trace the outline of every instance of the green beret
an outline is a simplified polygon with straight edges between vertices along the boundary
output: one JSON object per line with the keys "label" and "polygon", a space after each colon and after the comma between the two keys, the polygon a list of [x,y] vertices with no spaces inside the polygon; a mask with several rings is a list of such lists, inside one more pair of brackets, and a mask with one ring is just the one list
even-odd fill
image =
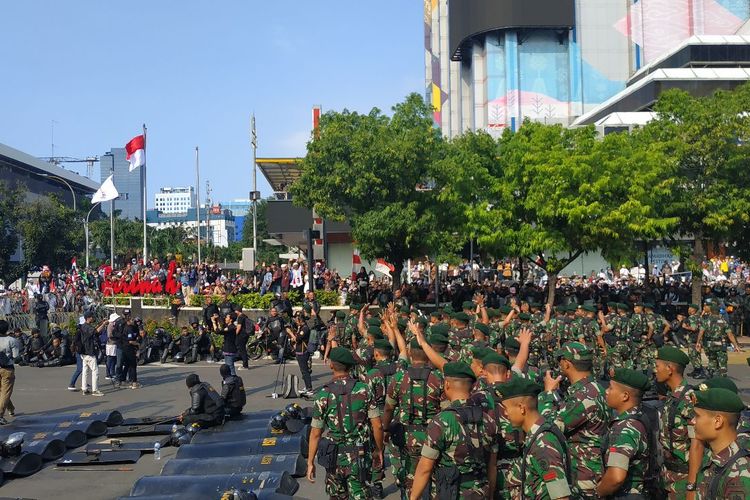
{"label": "green beret", "polygon": [[611,302],[607,302],[607,307],[610,309],[615,309],[618,307],[618,303],[617,302],[609,301]]}
{"label": "green beret", "polygon": [[711,311],[714,312],[718,312],[720,309],[720,307],[718,303],[711,303],[710,306]]}
{"label": "green beret", "polygon": [[472,310],[475,308],[475,304],[471,301],[464,301],[462,304],[462,309],[467,309]]}
{"label": "green beret", "polygon": [[518,316],[519,319],[523,321],[527,321],[531,319],[531,315],[528,313],[520,313]]}
{"label": "green beret", "polygon": [[579,342],[567,342],[559,349],[555,351],[555,357],[560,357],[570,361],[591,360],[593,359],[593,354],[590,348]]}
{"label": "green beret", "polygon": [[480,359],[481,361],[484,357],[486,355],[490,352],[492,352],[493,351],[489,348],[485,347],[473,347],[471,350],[473,358]]}
{"label": "green beret", "polygon": [[363,306],[360,304],[356,303],[352,303],[348,306],[353,310],[360,310]]}
{"label": "green beret", "polygon": [[621,310],[628,312],[632,310],[631,306],[629,304],[625,303],[619,303],[618,309]]}
{"label": "green beret", "polygon": [[496,318],[500,316],[500,311],[497,309],[492,308],[488,308],[487,310],[487,314],[489,318]]}
{"label": "green beret", "polygon": [[698,390],[702,391],[710,389],[719,388],[727,389],[737,394],[738,392],[738,388],[736,384],[730,379],[726,377],[714,377],[704,381],[697,386]]}
{"label": "green beret", "polygon": [[410,348],[413,349],[423,349],[416,338],[410,342]]}
{"label": "green beret", "polygon": [[584,311],[589,312],[597,312],[597,308],[593,305],[583,305],[582,308]]}
{"label": "green beret", "polygon": [[404,306],[400,308],[400,313],[404,313],[409,314],[410,312],[410,308],[408,306]]}
{"label": "green beret", "polygon": [[443,370],[445,377],[456,378],[460,378],[471,379],[472,381],[476,381],[476,376],[473,371],[469,365],[463,362],[449,362],[444,365]]}
{"label": "green beret", "polygon": [[406,329],[408,324],[408,320],[405,318],[399,318],[397,321],[397,325],[399,329],[404,330]]}
{"label": "green beret", "polygon": [[678,364],[684,367],[688,365],[690,361],[689,357],[683,352],[679,349],[675,347],[666,346],[661,348],[657,352],[657,359],[660,360],[671,362]]}
{"label": "green beret", "polygon": [[367,335],[378,336],[382,336],[382,331],[379,327],[375,326],[370,326],[367,330]]}
{"label": "green beret", "polygon": [[441,313],[436,311],[430,313],[430,317],[437,318],[437,319],[441,318]]}
{"label": "green beret", "polygon": [[509,360],[505,357],[492,350],[489,350],[482,359],[483,366],[488,366],[486,365],[493,364],[502,365],[509,369],[511,368],[511,364]]}
{"label": "green beret", "polygon": [[529,307],[532,308],[541,308],[542,306],[542,304],[537,302],[529,302]]}
{"label": "green beret", "polygon": [[382,323],[380,319],[375,317],[371,318],[367,318],[366,322],[369,326],[373,326],[380,327]]}
{"label": "green beret", "polygon": [[641,301],[639,301],[634,304],[634,307],[644,307],[644,303]]}
{"label": "green beret", "polygon": [[483,323],[477,323],[474,325],[474,329],[478,330],[481,332],[485,335],[490,335],[490,331],[489,326]]}
{"label": "green beret", "polygon": [[640,371],[623,368],[618,368],[614,370],[614,375],[611,380],[644,392],[648,390],[650,386],[650,381],[648,377]]}
{"label": "green beret", "polygon": [[498,389],[504,401],[512,398],[524,396],[530,396],[537,397],[543,390],[542,386],[524,377],[514,376],[510,381],[498,385]]}
{"label": "green beret", "polygon": [[471,319],[468,314],[467,314],[463,312],[458,312],[453,315],[453,319],[466,323],[468,323]]}
{"label": "green beret", "polygon": [[711,411],[715,411],[731,413],[740,413],[745,409],[745,405],[739,396],[735,393],[728,389],[720,388],[715,388],[702,391],[694,392],[696,400],[694,407]]}
{"label": "green beret", "polygon": [[374,341],[374,348],[376,349],[385,350],[389,351],[393,349],[393,347],[389,341],[384,339],[379,339]]}
{"label": "green beret", "polygon": [[337,310],[335,314],[335,317],[339,319],[343,319],[346,318],[346,312],[342,310]]}
{"label": "green beret", "polygon": [[506,315],[510,313],[512,309],[510,306],[505,305],[500,307],[499,310],[501,314],[506,314]]}
{"label": "green beret", "polygon": [[701,309],[702,308],[698,305],[694,303],[690,303],[689,305],[688,303],[688,308],[692,308],[696,310],[697,311]]}
{"label": "green beret", "polygon": [[514,338],[507,338],[504,343],[504,347],[506,351],[508,350],[519,351],[520,349],[520,344],[518,340]]}
{"label": "green beret", "polygon": [[356,363],[352,355],[351,351],[345,348],[341,347],[336,347],[330,350],[329,358],[333,361],[337,362],[346,366],[354,366]]}
{"label": "green beret", "polygon": [[644,308],[650,309],[654,309],[655,307],[653,303],[646,302],[644,303],[643,304]]}
{"label": "green beret", "polygon": [[577,304],[573,303],[571,303],[566,306],[567,313],[568,312],[576,312],[578,308]]}
{"label": "green beret", "polygon": [[419,324],[425,327],[430,323],[426,317],[421,317],[421,316],[415,321]]}
{"label": "green beret", "polygon": [[446,345],[450,344],[448,338],[444,335],[435,333],[433,334],[432,334],[428,340],[429,345]]}
{"label": "green beret", "polygon": [[430,327],[430,333],[434,335],[434,334],[447,335],[450,329],[448,325],[444,323],[439,323]]}
{"label": "green beret", "polygon": [[449,304],[445,306],[443,310],[447,313],[453,313],[454,311],[454,310],[451,304]]}

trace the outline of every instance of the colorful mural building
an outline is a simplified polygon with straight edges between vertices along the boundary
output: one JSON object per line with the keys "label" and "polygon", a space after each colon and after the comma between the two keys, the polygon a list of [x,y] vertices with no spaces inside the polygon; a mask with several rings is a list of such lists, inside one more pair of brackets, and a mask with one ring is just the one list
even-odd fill
{"label": "colorful mural building", "polygon": [[[630,85],[645,86],[660,75],[651,73],[644,79],[632,77],[649,73],[650,65],[659,64],[681,69],[712,66],[710,61],[701,61],[700,52],[689,52],[687,62],[666,57],[689,45],[732,43],[750,47],[750,39],[741,35],[749,32],[750,0],[424,0],[425,61],[427,97],[433,105],[435,122],[449,138],[468,130],[485,130],[498,135],[507,128],[517,129],[525,119],[572,125],[583,116],[598,116],[597,109],[627,93]],[[638,107],[614,107],[621,112],[647,110],[645,104]],[[721,61],[728,68],[738,68],[736,61]],[[733,78],[745,81],[748,77],[744,74]]]}

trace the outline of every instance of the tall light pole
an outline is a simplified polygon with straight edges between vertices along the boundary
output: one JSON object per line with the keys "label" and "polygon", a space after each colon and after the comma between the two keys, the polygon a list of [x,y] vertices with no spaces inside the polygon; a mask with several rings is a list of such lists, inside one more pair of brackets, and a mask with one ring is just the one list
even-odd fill
{"label": "tall light pole", "polygon": [[257,136],[254,113],[251,122],[251,142],[253,153],[253,191],[251,196],[253,212],[253,259],[257,259],[256,255],[257,253],[257,164],[256,160],[257,144]]}
{"label": "tall light pole", "polygon": [[196,211],[197,233],[197,251],[198,267],[201,263],[201,249],[200,220],[200,181],[199,158],[199,149],[197,145],[195,148],[196,160],[195,158],[196,166]]}
{"label": "tall light pole", "polygon": [[50,174],[40,174],[40,176],[47,178],[59,180],[63,183],[70,189],[72,197],[73,209],[75,213],[77,207],[76,202],[76,198],[75,193],[71,185],[63,178],[59,176]]}
{"label": "tall light pole", "polygon": [[96,207],[100,205],[100,203],[97,203],[92,206],[87,215],[85,219],[84,225],[85,233],[85,246],[86,244],[85,261],[86,269],[90,268],[89,267],[89,218],[92,212]]}
{"label": "tall light pole", "polygon": [[[114,200],[110,200],[110,265],[113,270],[115,266],[114,253]],[[110,171],[111,175],[114,175],[114,154],[111,152],[102,155],[111,157],[111,169]]]}

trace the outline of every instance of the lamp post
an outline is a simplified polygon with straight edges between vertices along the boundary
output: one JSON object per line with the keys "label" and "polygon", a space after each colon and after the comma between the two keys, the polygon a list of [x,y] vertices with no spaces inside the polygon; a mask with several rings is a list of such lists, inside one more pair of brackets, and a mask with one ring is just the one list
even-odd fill
{"label": "lamp post", "polygon": [[72,197],[73,207],[74,213],[77,207],[76,202],[76,198],[75,193],[71,185],[63,178],[59,176],[50,174],[40,174],[42,177],[59,180],[63,183],[70,189]]}
{"label": "lamp post", "polygon": [[97,203],[92,206],[87,215],[85,219],[84,225],[85,235],[85,244],[86,248],[85,257],[85,261],[86,269],[89,270],[89,218],[92,212],[100,203]]}

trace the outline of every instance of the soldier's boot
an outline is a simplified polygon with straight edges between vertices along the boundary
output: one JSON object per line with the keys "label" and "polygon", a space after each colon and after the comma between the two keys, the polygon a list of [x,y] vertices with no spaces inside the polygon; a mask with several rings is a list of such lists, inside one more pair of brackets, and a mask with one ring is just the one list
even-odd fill
{"label": "soldier's boot", "polygon": [[385,497],[383,489],[382,481],[378,481],[372,484],[371,493],[373,497],[373,498],[380,499],[384,499]]}

